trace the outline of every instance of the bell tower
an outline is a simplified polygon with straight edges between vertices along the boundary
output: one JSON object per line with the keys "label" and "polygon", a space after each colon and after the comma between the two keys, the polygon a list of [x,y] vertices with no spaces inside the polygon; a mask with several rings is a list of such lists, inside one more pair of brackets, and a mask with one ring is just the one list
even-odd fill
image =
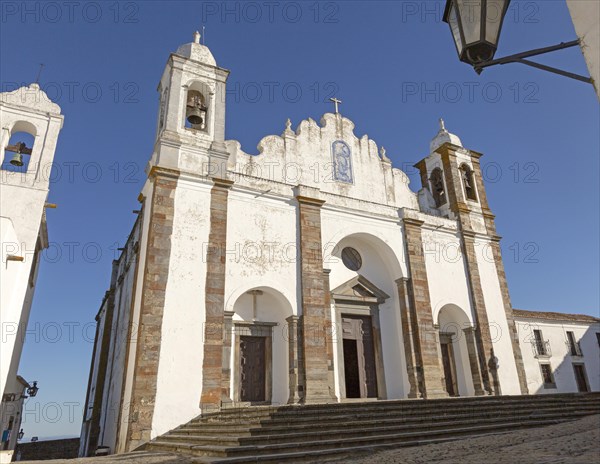
{"label": "bell tower", "polygon": [[225,133],[225,110],[226,80],[230,72],[218,66],[209,48],[202,44],[200,33],[195,31],[192,42],[181,46],[170,56],[158,86],[159,98],[159,111],[155,147],[150,163],[150,168],[157,166],[212,177],[225,177],[227,157],[224,141]]}
{"label": "bell tower", "polygon": [[[160,400],[158,379],[160,353],[163,348],[161,334],[172,329],[169,322],[176,312],[180,318],[186,310],[188,320],[197,319],[202,325],[198,327],[198,340],[203,339],[202,350],[198,350],[198,367],[202,374],[196,389],[187,399],[189,405],[197,404],[200,409],[220,406],[222,393],[222,373],[225,261],[221,254],[225,249],[228,191],[233,183],[227,179],[227,162],[229,156],[224,143],[226,81],[230,71],[218,67],[210,50],[202,44],[200,34],[196,31],[192,42],[183,45],[170,55],[158,86],[159,109],[153,153],[147,167],[148,179],[139,198],[142,204],[141,213],[143,224],[139,265],[139,330],[137,343],[132,344],[130,398],[126,413],[130,419],[123,427],[116,447],[121,451],[130,451],[153,438],[155,411],[168,410],[178,406],[163,397],[161,407],[156,406]],[[187,269],[186,279],[178,278],[177,270]],[[190,244],[182,251],[186,239],[194,242],[198,249]],[[181,295],[191,295],[184,305],[175,303],[187,297]],[[173,368],[171,364],[162,364],[162,369]],[[180,375],[181,371],[173,371],[172,376]],[[205,250],[198,242],[206,243]],[[177,281],[176,286],[166,284]]]}
{"label": "bell tower", "polygon": [[8,335],[3,341],[0,353],[0,401],[6,393],[17,393],[10,388],[15,388],[26,328],[32,303],[42,250],[48,247],[48,237],[45,208],[56,206],[47,202],[50,188],[50,180],[58,139],[64,120],[60,107],[50,99],[36,82],[10,92],[0,93],[0,145],[2,158],[0,168],[0,236],[1,252],[0,281],[2,290],[0,294],[0,320]]}
{"label": "bell tower", "polygon": [[[470,296],[475,323],[475,330],[482,383],[487,394],[501,394],[498,373],[500,350],[495,351],[493,346],[504,341],[495,340],[492,334],[491,327],[497,332],[506,319],[508,334],[503,340],[510,340],[510,344],[502,348],[502,352],[512,349],[519,386],[522,394],[528,393],[522,357],[500,249],[500,237],[497,233],[493,214],[489,207],[480,164],[481,153],[464,148],[460,138],[446,129],[444,121],[440,118],[440,129],[430,144],[430,154],[414,166],[419,169],[423,188],[430,192],[440,215],[457,221],[461,237],[463,260],[469,284]],[[495,295],[500,292],[502,305],[495,307]],[[513,360],[503,362],[505,370]]]}

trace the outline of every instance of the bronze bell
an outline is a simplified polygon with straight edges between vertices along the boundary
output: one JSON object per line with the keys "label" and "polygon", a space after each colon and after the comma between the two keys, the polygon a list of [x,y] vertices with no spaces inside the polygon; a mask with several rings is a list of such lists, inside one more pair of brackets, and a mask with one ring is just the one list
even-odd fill
{"label": "bronze bell", "polygon": [[13,157],[10,162],[10,164],[14,166],[21,167],[24,165],[23,160],[23,155],[19,152],[17,152]]}
{"label": "bronze bell", "polygon": [[204,112],[200,106],[196,105],[187,107],[186,116],[188,122],[193,125],[202,125],[204,121]]}

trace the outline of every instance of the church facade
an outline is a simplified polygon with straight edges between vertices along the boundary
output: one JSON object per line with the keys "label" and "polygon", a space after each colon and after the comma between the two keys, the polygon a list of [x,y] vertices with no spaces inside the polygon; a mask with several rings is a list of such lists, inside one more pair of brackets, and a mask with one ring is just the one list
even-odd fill
{"label": "church facade", "polygon": [[120,258],[113,263],[112,282],[100,308],[82,435],[82,456],[103,445],[112,453],[127,452],[203,413],[233,406],[271,405],[456,396],[528,394],[529,390],[496,230],[480,169],[480,154],[466,147],[442,125],[430,145],[430,153],[417,164],[422,184],[418,194],[410,189],[407,174],[395,168],[383,149],[367,136],[355,136],[354,123],[337,112],[324,114],[319,123],[307,118],[294,128],[288,119],[280,135],[267,136],[258,144],[259,155],[247,155],[236,141],[225,140],[225,91],[228,71],[221,68],[197,36],[170,56],[159,85],[160,105],[155,146],[147,168],[148,179],[141,192],[139,215]]}

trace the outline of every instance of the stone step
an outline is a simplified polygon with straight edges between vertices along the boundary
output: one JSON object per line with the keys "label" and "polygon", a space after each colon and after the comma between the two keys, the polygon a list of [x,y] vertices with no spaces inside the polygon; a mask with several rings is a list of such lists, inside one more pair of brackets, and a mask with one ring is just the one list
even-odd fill
{"label": "stone step", "polygon": [[[287,462],[294,463],[317,464],[334,461],[339,463],[345,458],[355,458],[358,456],[369,456],[376,452],[403,447],[410,447],[455,441],[465,437],[434,437],[436,438],[410,440],[400,443],[393,443],[351,447],[312,451],[303,451],[291,453],[266,454],[257,456],[245,457],[213,457],[207,456],[191,458],[194,464],[248,464],[252,463],[269,464],[277,464]],[[511,432],[514,428],[510,430],[497,430],[490,432],[486,432],[468,435],[471,438],[475,438]]]}
{"label": "stone step", "polygon": [[360,451],[447,440],[556,423],[600,412],[600,394],[569,394],[541,396],[456,398],[439,400],[389,401],[322,405],[246,408],[203,416],[160,437],[144,446],[147,450],[178,452],[203,463],[216,462],[232,463],[255,462],[273,463],[288,462],[322,462],[343,457]]}
{"label": "stone step", "polygon": [[[207,423],[215,421],[242,420],[291,416],[295,417],[321,415],[326,416],[337,413],[347,414],[356,411],[400,411],[406,414],[440,410],[440,405],[434,400],[429,400],[390,402],[385,401],[369,403],[355,404],[337,404],[329,405],[327,409],[306,409],[300,406],[273,408],[266,408],[260,407],[256,409],[251,407],[233,410],[228,410],[222,415],[212,415],[194,419],[191,423]],[[523,404],[523,401],[507,400],[484,400],[480,402],[468,401],[464,399],[449,399],[443,409],[459,409],[500,408],[508,408]],[[584,398],[549,399],[542,401],[526,402],[532,406],[538,407],[542,405],[565,405],[587,403],[600,404],[600,396],[596,397]]]}
{"label": "stone step", "polygon": [[[351,412],[344,412],[332,411],[328,414],[307,414],[300,411],[296,414],[274,415],[257,417],[240,417],[235,420],[228,419],[220,421],[216,419],[206,422],[191,422],[189,426],[198,426],[223,424],[223,426],[234,424],[255,425],[263,425],[267,423],[285,425],[312,422],[333,422],[348,418],[354,420],[359,420],[372,418],[396,416],[405,418],[414,417],[420,417],[440,414],[440,408],[428,408],[406,410],[399,408],[376,410],[369,408],[355,410]],[[444,415],[464,413],[476,414],[511,412],[516,409],[515,405],[484,405],[477,408],[471,407],[450,407],[442,409]],[[559,404],[519,405],[517,409],[537,410],[552,408],[570,409],[583,407],[600,408],[600,402],[570,402]]]}
{"label": "stone step", "polygon": [[[215,444],[221,446],[254,445],[281,443],[301,443],[307,440],[314,441],[344,438],[373,436],[404,432],[430,431],[442,428],[449,430],[456,427],[490,424],[499,424],[505,422],[526,422],[530,420],[557,420],[564,419],[565,413],[557,412],[553,414],[538,414],[534,416],[526,415],[519,416],[479,419],[474,418],[459,420],[436,421],[419,424],[383,425],[367,427],[361,424],[351,427],[347,425],[341,426],[337,429],[326,431],[319,430],[310,432],[289,432],[273,433],[265,435],[241,436],[236,437],[216,435],[198,434],[192,435],[176,433],[165,435],[161,441],[187,443],[194,443],[200,445]],[[577,418],[591,414],[588,412],[569,413],[568,418]]]}
{"label": "stone step", "polygon": [[359,420],[349,420],[345,416],[343,421],[326,422],[321,420],[310,423],[288,423],[279,425],[270,420],[261,427],[240,427],[233,429],[229,429],[223,424],[219,427],[196,425],[189,425],[177,429],[172,432],[181,435],[188,436],[217,434],[221,436],[237,436],[241,437],[271,435],[295,431],[301,432],[319,430],[314,433],[329,433],[329,431],[345,430],[349,427],[376,428],[383,426],[391,427],[395,426],[412,427],[432,426],[439,422],[451,420],[455,421],[462,420],[513,419],[520,417],[534,417],[555,414],[586,415],[600,413],[600,407],[581,407],[570,410],[562,408],[540,409],[525,409],[475,414],[471,412],[463,414],[449,414],[413,417],[388,417]]}
{"label": "stone step", "polygon": [[[280,459],[273,462],[283,462],[283,456],[292,453],[332,451],[340,451],[349,448],[359,449],[364,447],[389,446],[399,446],[408,442],[436,439],[455,439],[476,434],[513,430],[521,428],[554,424],[562,421],[557,419],[546,419],[523,422],[503,422],[499,424],[488,424],[472,426],[447,428],[442,430],[407,432],[396,434],[385,434],[372,437],[358,437],[329,440],[307,441],[300,443],[292,443],[257,445],[249,445],[233,447],[204,445],[197,445],[195,443],[155,441],[148,449],[158,451],[180,452],[195,456],[252,458],[248,462],[256,462],[259,456],[265,457],[270,455],[269,459]],[[242,459],[236,462],[247,462]]]}
{"label": "stone step", "polygon": [[221,412],[207,413],[193,420],[207,419],[212,417],[225,418],[231,415],[238,415],[242,412],[251,412],[255,414],[271,414],[275,412],[283,412],[300,409],[308,413],[319,411],[328,412],[334,409],[344,410],[368,408],[382,408],[387,409],[396,405],[406,408],[415,407],[419,408],[426,404],[434,407],[445,406],[449,403],[459,403],[465,405],[488,404],[499,403],[506,404],[527,402],[532,404],[534,403],[574,401],[600,401],[600,393],[571,393],[569,394],[557,394],[506,396],[491,396],[461,397],[423,400],[418,399],[385,400],[365,402],[348,402],[311,405],[289,405],[253,406],[223,409]]}

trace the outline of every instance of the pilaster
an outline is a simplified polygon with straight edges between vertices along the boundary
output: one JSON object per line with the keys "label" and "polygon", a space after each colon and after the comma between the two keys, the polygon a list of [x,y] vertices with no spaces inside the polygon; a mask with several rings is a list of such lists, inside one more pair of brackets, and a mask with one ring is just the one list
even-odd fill
{"label": "pilaster", "polygon": [[288,404],[298,404],[302,402],[304,395],[304,386],[303,382],[304,374],[304,361],[302,357],[302,351],[300,345],[302,338],[302,324],[299,316],[292,315],[286,319],[287,325],[289,364],[289,395]]}
{"label": "pilaster", "polygon": [[337,401],[337,397],[335,395],[335,381],[334,358],[334,336],[337,332],[331,319],[331,296],[329,274],[330,276],[331,270],[329,269],[323,269],[324,286],[325,294],[325,308],[326,330],[327,359],[328,365],[328,385],[331,398],[335,401]]}
{"label": "pilaster", "polygon": [[325,202],[306,194],[318,195],[318,190],[299,186],[296,195],[299,207],[301,296],[302,304],[302,349],[304,361],[304,403],[314,403],[333,402],[329,386],[329,375],[327,341],[327,326],[328,322],[327,313],[325,281],[323,277],[323,267],[321,229],[321,207]]}
{"label": "pilaster", "polygon": [[152,198],[149,210],[150,217],[147,244],[136,353],[130,407],[129,427],[127,433],[126,451],[131,451],[150,440],[155,403],[161,342],[162,325],[172,240],[175,193],[179,171],[154,167],[150,173],[153,184]]}
{"label": "pilaster", "polygon": [[499,243],[499,237],[492,238],[491,248],[498,276],[499,283],[503,301],[506,318],[509,330],[518,377],[520,386],[521,394],[525,395],[529,393],[522,354],[512,306]]}
{"label": "pilaster", "polygon": [[463,330],[467,347],[470,368],[471,372],[475,395],[480,396],[485,394],[483,388],[476,345],[475,341],[474,330],[471,326]]}
{"label": "pilaster", "polygon": [[233,319],[234,311],[224,311],[223,338],[222,379],[221,386],[222,384],[222,397],[221,399],[222,407],[232,402],[231,395],[231,360]]}
{"label": "pilaster", "polygon": [[407,252],[407,259],[410,276],[412,304],[414,308],[414,317],[412,321],[412,334],[415,357],[417,362],[416,368],[419,387],[422,397],[427,398],[446,397],[447,393],[442,384],[442,374],[439,359],[439,351],[434,326],[425,259],[423,249],[421,227],[424,221],[404,218],[404,229]]}
{"label": "pilaster", "polygon": [[207,271],[206,278],[205,299],[204,353],[202,371],[202,379],[201,408],[220,408],[223,395],[222,379],[223,369],[223,335],[225,319],[224,308],[224,296],[226,261],[227,206],[229,189],[233,186],[233,181],[217,178],[213,178],[214,185],[211,191],[210,216],[210,225],[206,259]]}
{"label": "pilaster", "polygon": [[[475,234],[469,231],[463,230],[462,235],[463,249],[469,282],[472,303],[476,320],[475,332],[479,358],[480,370],[485,391],[489,394],[495,394],[491,381],[490,376],[496,373],[490,373],[489,360],[495,358],[493,345],[491,339],[488,317],[483,294],[475,246]],[[491,368],[495,370],[495,365]]]}
{"label": "pilaster", "polygon": [[419,386],[418,372],[419,368],[414,340],[416,334],[413,333],[413,327],[416,323],[416,316],[412,302],[413,298],[411,292],[410,280],[407,278],[401,278],[396,280],[399,298],[404,349],[406,360],[407,372],[410,389],[408,394],[408,398],[415,398],[420,397],[421,390]]}

